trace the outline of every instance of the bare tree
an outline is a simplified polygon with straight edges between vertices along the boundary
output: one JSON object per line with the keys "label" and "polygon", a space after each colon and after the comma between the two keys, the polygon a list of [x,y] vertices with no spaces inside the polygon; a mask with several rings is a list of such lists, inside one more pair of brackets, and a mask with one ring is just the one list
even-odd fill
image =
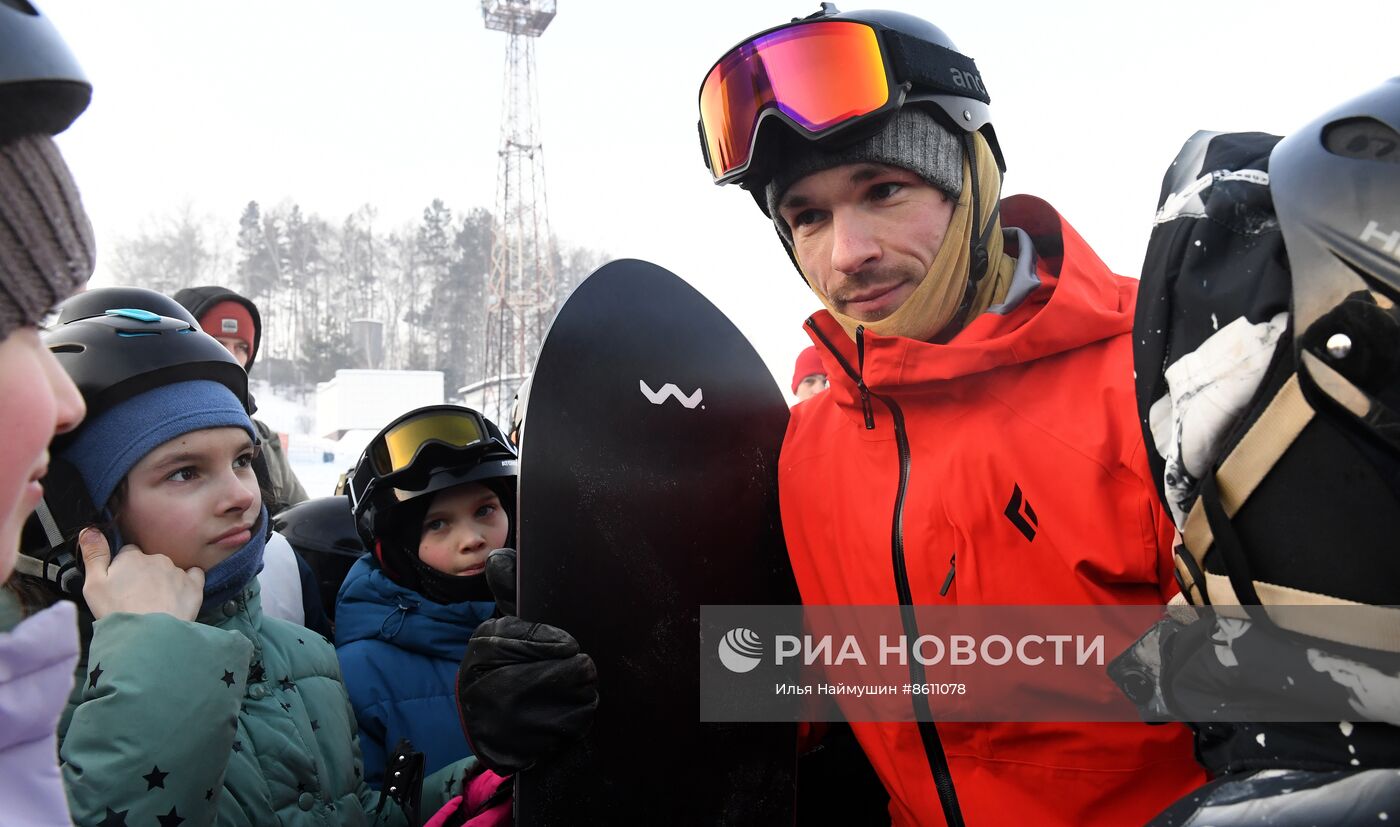
{"label": "bare tree", "polygon": [[168,213],[149,217],[136,236],[117,241],[112,271],[122,283],[145,287],[169,294],[185,287],[205,283],[218,283],[228,276],[228,252],[221,241],[219,229],[210,216],[197,213],[188,202]]}
{"label": "bare tree", "polygon": [[[141,285],[169,293],[193,284],[223,284],[257,302],[264,322],[259,370],[277,385],[306,392],[341,368],[363,365],[350,334],[350,321],[367,318],[384,324],[380,368],[443,370],[452,388],[483,378],[486,287],[490,266],[492,215],[479,207],[457,215],[439,198],[424,208],[419,221],[386,231],[374,206],[365,204],[336,225],[288,200],[266,210],[255,200],[245,204],[238,218],[233,246],[228,244],[219,224],[186,205],[168,214],[150,217],[137,234],[117,242],[114,271],[123,283]],[[596,250],[560,245],[555,265],[559,277],[561,302],[578,282],[608,257]]]}

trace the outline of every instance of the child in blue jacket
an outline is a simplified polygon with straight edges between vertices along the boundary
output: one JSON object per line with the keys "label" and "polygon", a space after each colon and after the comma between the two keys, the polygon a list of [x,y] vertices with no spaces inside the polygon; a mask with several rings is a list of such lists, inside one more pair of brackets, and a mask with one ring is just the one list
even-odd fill
{"label": "child in blue jacket", "polygon": [[455,678],[472,632],[496,609],[483,573],[488,552],[512,544],[512,515],[515,499],[516,453],[497,427],[473,409],[441,404],[414,410],[398,418],[374,438],[351,474],[349,492],[357,528],[370,552],[353,566],[339,592],[336,610],[336,643],[341,667],[359,725],[367,781],[376,786],[382,783],[386,753],[405,737],[424,755],[427,774],[472,753],[457,716]]}

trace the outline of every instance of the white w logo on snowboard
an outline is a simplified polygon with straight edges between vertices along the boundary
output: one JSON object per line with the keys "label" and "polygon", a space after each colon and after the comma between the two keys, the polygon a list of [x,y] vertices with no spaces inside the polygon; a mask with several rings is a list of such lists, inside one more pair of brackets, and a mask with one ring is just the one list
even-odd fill
{"label": "white w logo on snowboard", "polygon": [[669,396],[674,396],[686,409],[694,409],[702,402],[702,389],[698,387],[692,395],[688,396],[684,395],[674,383],[667,383],[662,386],[659,391],[652,391],[644,380],[639,380],[640,390],[652,404],[659,405],[663,404]]}

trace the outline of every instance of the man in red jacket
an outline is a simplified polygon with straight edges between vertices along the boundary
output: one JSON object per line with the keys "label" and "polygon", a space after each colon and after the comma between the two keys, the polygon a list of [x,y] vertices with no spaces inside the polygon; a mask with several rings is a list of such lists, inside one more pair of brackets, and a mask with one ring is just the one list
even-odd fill
{"label": "man in red jacket", "polygon": [[[802,599],[807,605],[1158,605],[1172,596],[1172,523],[1159,506],[1136,413],[1130,335],[1137,282],[1112,274],[1074,230],[1045,202],[1024,195],[1000,200],[1002,160],[978,69],[936,27],[908,15],[889,12],[840,13],[826,3],[818,14],[747,38],[709,71],[700,92],[702,146],[716,182],[743,184],[769,217],[802,276],[827,308],[806,322],[831,388],[794,408],[781,455],[779,478],[782,523]],[[1179,725],[1040,723],[945,723],[855,722],[851,727],[889,794],[891,818],[896,825],[1140,825],[1202,781],[1187,730]],[[463,719],[483,762],[508,772],[579,736],[597,699],[595,671],[569,636],[550,626],[568,657],[500,668],[495,651],[523,651],[509,617],[469,646],[459,686]],[[507,698],[516,686],[553,686],[550,707],[528,717]]]}
{"label": "man in red jacket", "polygon": [[[999,200],[1003,162],[979,73],[940,30],[922,20],[892,11],[841,13],[825,3],[818,14],[749,38],[721,57],[706,77],[700,95],[702,144],[716,183],[741,183],[768,215],[804,279],[826,307],[805,323],[830,379],[830,391],[793,409],[781,456],[779,487],[786,539],[803,601],[809,605],[1144,604],[1166,601],[1176,590],[1171,574],[1172,523],[1157,505],[1135,408],[1130,337],[1137,282],[1113,274],[1049,204],[1026,195]],[[1201,779],[1185,729],[1129,723],[852,723],[863,749],[890,793],[894,824],[1124,824],[1144,822]]]}

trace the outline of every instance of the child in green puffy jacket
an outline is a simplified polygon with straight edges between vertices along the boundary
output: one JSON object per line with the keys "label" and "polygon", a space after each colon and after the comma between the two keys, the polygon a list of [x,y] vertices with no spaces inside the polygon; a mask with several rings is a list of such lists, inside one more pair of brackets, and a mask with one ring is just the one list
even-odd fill
{"label": "child in green puffy jacket", "polygon": [[[332,645],[304,628],[262,615],[257,580],[269,521],[251,465],[259,444],[246,410],[246,375],[218,343],[185,322],[140,311],[118,310],[67,323],[45,334],[45,342],[83,392],[90,414],[81,427],[52,444],[54,482],[50,536],[76,533],[84,571],[81,593],[94,618],[82,676],[60,730],[60,757],[71,810],[78,824],[408,824],[414,811],[366,786],[354,720]],[[462,763],[446,767],[426,784],[422,806],[431,813],[462,777]],[[59,543],[44,554],[56,562],[71,545]]]}

